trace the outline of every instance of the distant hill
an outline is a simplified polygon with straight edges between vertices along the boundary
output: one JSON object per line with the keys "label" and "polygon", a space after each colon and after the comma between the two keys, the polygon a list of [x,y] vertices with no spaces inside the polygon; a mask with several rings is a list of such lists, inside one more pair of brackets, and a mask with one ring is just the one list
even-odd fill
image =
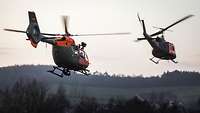
{"label": "distant hill", "polygon": [[77,73],[72,73],[71,77],[66,76],[63,78],[59,77],[45,71],[52,69],[52,67],[48,65],[24,65],[20,66],[16,65],[17,66],[1,67],[0,70],[0,88],[9,87],[14,84],[16,80],[23,79],[28,80],[33,79],[37,79],[35,80],[41,81],[49,86],[52,91],[56,88],[61,84],[66,87],[68,95],[74,98],[85,96],[92,96],[96,97],[100,99],[106,99],[110,97],[118,97],[118,96],[122,97],[127,98],[131,97],[135,95],[141,95],[145,96],[150,94],[155,93],[159,94],[163,92],[167,93],[171,95],[176,95],[180,99],[186,100],[186,101],[190,100],[195,99],[200,96],[200,73],[198,72],[175,71],[171,72],[164,72],[161,76],[147,77],[138,76],[134,77],[116,76],[118,75],[112,76],[107,73],[102,73],[96,72],[89,76],[85,76]]}
{"label": "distant hill", "polygon": [[55,84],[58,83],[69,84],[73,84],[78,81],[80,85],[92,86],[99,87],[104,87],[125,88],[141,88],[171,86],[200,86],[200,73],[198,72],[175,71],[171,72],[166,72],[161,75],[162,76],[144,77],[140,76],[130,77],[131,76],[126,77],[122,75],[120,76],[117,75],[113,76],[105,72],[105,73],[94,72],[93,74],[89,76],[85,76],[81,74],[75,73],[72,72],[72,75],[68,77],[68,76],[63,77],[65,78],[61,78],[46,71],[52,69],[52,67],[48,65],[20,65],[22,66],[15,65],[17,66],[1,67],[0,70],[0,82],[1,86],[5,86],[2,84],[12,83],[17,80],[21,78],[26,79],[32,79],[32,78],[36,79],[40,81],[43,81],[47,83],[51,83]]}

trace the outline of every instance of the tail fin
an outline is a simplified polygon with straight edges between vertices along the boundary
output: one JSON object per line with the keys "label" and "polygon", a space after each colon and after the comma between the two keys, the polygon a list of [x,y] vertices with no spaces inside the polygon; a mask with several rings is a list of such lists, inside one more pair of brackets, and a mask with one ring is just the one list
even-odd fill
{"label": "tail fin", "polygon": [[143,29],[143,35],[146,35],[147,34],[145,25],[144,20],[141,20]]}
{"label": "tail fin", "polygon": [[29,19],[29,25],[26,31],[26,33],[29,41],[30,39],[32,46],[36,48],[38,43],[41,41],[42,37],[41,33],[40,32],[39,26],[37,22],[36,16],[34,12],[29,11],[28,13]]}
{"label": "tail fin", "polygon": [[145,25],[144,20],[141,20],[139,16],[139,12],[137,15],[140,23],[142,24],[143,30],[143,34],[146,35],[147,33],[146,34],[146,29]]}

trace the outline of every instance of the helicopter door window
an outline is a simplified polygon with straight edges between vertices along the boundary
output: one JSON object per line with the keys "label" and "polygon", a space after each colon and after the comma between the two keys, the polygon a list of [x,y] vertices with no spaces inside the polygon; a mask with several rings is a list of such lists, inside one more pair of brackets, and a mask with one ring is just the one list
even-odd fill
{"label": "helicopter door window", "polygon": [[78,55],[79,51],[78,46],[73,46],[73,49],[72,49],[75,55]]}
{"label": "helicopter door window", "polygon": [[89,62],[89,60],[87,54],[85,52],[85,60]]}
{"label": "helicopter door window", "polygon": [[78,51],[75,51],[74,54],[77,55],[78,55]]}
{"label": "helicopter door window", "polygon": [[79,56],[83,58],[87,61],[89,61],[88,57],[85,51],[80,49],[79,54],[81,55]]}
{"label": "helicopter door window", "polygon": [[85,58],[85,52],[82,50],[79,51],[80,57]]}
{"label": "helicopter door window", "polygon": [[169,53],[174,54],[175,54],[175,49],[173,44],[169,43]]}

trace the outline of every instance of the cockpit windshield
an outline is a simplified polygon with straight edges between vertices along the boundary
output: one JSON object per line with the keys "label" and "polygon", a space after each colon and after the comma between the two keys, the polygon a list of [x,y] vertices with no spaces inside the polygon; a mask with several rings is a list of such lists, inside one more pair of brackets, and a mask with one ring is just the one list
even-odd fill
{"label": "cockpit windshield", "polygon": [[169,51],[170,54],[175,54],[175,48],[173,44],[172,43],[168,43]]}
{"label": "cockpit windshield", "polygon": [[77,45],[73,46],[73,51],[75,55],[89,62],[88,56],[87,55],[85,51],[84,52],[84,47],[81,47],[80,45]]}
{"label": "cockpit windshield", "polygon": [[88,57],[85,51],[81,49],[79,49],[79,53],[80,57],[81,57],[88,61]]}

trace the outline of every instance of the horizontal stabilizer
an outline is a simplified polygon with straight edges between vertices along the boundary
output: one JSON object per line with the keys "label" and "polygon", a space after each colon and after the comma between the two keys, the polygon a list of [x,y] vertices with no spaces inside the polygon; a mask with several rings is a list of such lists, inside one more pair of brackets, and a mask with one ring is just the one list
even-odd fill
{"label": "horizontal stabilizer", "polygon": [[137,38],[138,41],[142,40],[146,40],[146,38]]}

